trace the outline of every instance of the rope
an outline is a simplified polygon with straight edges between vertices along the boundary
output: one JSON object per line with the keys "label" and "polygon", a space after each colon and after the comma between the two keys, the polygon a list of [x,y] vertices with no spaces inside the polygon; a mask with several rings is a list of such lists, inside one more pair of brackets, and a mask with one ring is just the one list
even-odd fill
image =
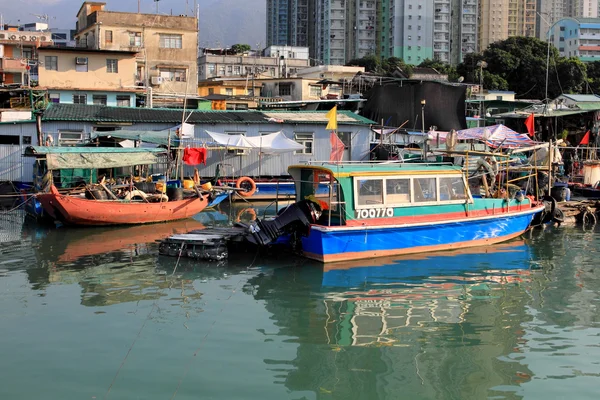
{"label": "rope", "polygon": [[11,209],[0,212],[0,214],[7,214],[21,207],[35,197],[32,196],[28,198],[28,199],[16,206]]}

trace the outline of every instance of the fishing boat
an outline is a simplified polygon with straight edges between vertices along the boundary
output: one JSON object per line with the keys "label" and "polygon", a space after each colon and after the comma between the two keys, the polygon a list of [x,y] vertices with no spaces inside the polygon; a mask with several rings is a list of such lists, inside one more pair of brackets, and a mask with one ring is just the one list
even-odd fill
{"label": "fishing boat", "polygon": [[[155,193],[155,182],[135,182],[131,181],[127,184],[106,185],[103,178],[99,184],[87,184],[78,187],[59,190],[55,181],[54,171],[68,171],[72,175],[72,169],[89,172],[87,177],[94,182],[98,169],[111,172],[126,167],[157,164],[165,153],[165,149],[155,148],[114,148],[92,147],[68,148],[31,146],[26,149],[25,156],[36,156],[36,168],[38,172],[35,179],[39,191],[30,202],[29,210],[53,221],[58,221],[67,225],[116,225],[139,224],[172,221],[191,217],[207,207],[211,199],[210,192],[202,191],[195,186],[188,197],[184,197],[182,187],[169,193]],[[143,185],[151,190],[140,189]]]}
{"label": "fishing boat", "polygon": [[[488,198],[474,197],[471,193],[462,169],[453,165],[433,164],[378,163],[350,164],[323,163],[291,166],[288,171],[296,183],[297,199],[315,199],[322,213],[316,222],[309,225],[308,232],[300,237],[301,251],[304,256],[323,262],[332,262],[444,250],[486,245],[507,241],[523,234],[529,227],[535,215],[544,211],[545,207],[519,192],[512,197],[507,194],[502,198]],[[314,198],[314,183],[325,179],[330,182],[329,198]]]}

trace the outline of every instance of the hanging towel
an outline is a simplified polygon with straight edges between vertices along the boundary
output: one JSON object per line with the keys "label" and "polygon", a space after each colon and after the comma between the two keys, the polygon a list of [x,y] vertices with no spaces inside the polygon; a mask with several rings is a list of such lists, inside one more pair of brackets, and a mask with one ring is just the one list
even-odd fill
{"label": "hanging towel", "polygon": [[184,148],[183,162],[188,165],[195,165],[202,164],[206,165],[207,152],[207,148]]}

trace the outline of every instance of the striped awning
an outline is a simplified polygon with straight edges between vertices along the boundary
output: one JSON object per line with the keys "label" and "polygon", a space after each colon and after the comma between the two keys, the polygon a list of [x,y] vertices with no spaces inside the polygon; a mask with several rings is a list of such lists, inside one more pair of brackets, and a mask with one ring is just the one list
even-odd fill
{"label": "striped awning", "polygon": [[501,124],[491,126],[471,128],[457,131],[457,140],[477,140],[486,143],[489,147],[515,148],[535,145],[539,143],[532,140],[528,135],[519,133]]}

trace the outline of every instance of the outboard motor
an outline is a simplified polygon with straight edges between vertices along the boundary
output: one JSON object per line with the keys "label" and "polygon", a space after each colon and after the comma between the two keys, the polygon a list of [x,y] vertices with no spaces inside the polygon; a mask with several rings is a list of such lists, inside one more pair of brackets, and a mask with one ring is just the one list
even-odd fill
{"label": "outboard motor", "polygon": [[282,235],[288,233],[301,229],[305,231],[308,226],[315,223],[321,215],[321,209],[317,204],[309,200],[302,200],[291,205],[284,210],[274,220],[257,220],[248,225],[238,223],[235,225],[248,227],[245,236],[247,241],[256,245],[265,246],[273,242]]}

